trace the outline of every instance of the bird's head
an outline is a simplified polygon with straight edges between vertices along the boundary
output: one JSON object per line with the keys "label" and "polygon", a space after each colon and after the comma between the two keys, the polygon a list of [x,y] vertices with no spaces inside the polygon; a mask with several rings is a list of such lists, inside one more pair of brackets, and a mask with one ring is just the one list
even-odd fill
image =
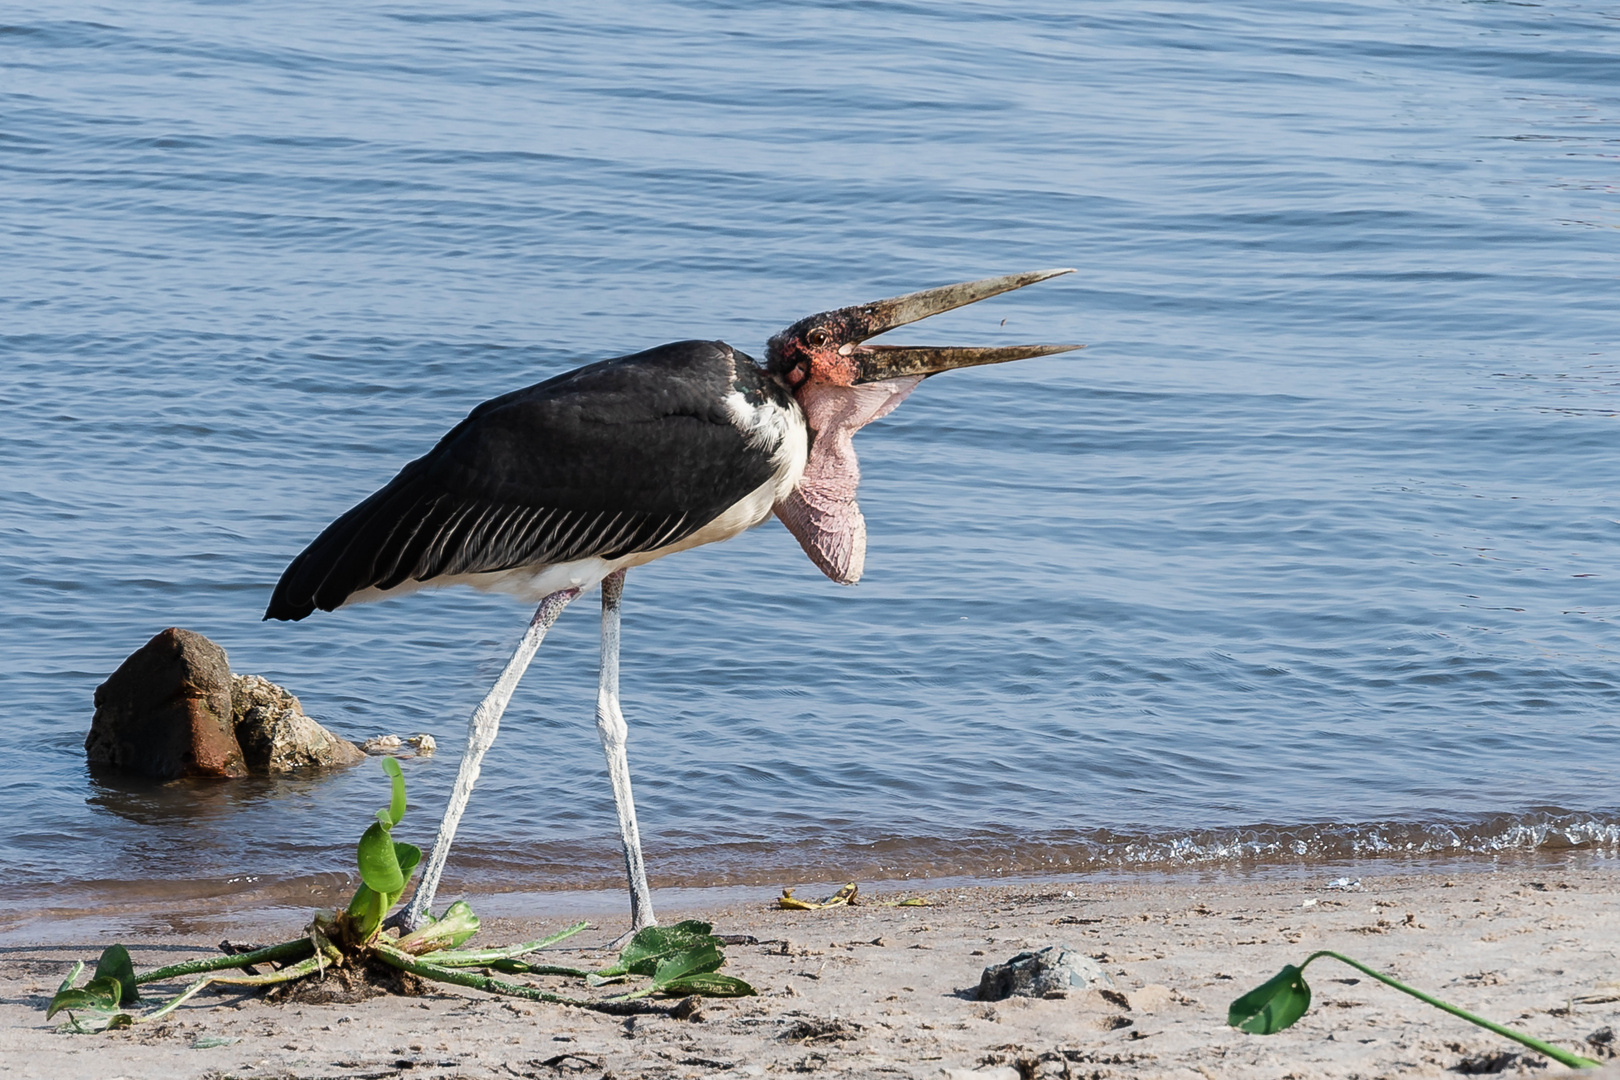
{"label": "bird's head", "polygon": [[1010,275],[956,284],[820,313],[800,320],[771,338],[767,347],[767,368],[797,393],[812,385],[844,387],[934,374],[955,368],[990,364],[1069,351],[1080,345],[1039,345],[988,347],[941,347],[864,345],[868,339],[923,318],[1073,271],[1067,268]]}
{"label": "bird's head", "polygon": [[851,585],[861,577],[865,550],[865,523],[854,498],[860,477],[851,437],[865,425],[891,412],[925,377],[955,368],[1002,362],[1069,351],[1078,345],[1031,345],[982,348],[866,345],[866,341],[893,328],[1072,271],[1057,269],[967,282],[816,314],[797,322],[769,340],[766,369],[791,389],[812,435],[805,466],[792,491],[778,501],[774,510],[818,567],[834,581]]}

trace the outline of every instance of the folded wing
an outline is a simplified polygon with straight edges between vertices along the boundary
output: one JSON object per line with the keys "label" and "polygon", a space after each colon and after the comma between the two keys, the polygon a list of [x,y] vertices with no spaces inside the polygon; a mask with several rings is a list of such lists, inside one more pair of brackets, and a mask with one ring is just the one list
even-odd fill
{"label": "folded wing", "polygon": [[334,521],[287,567],[274,592],[265,618],[299,620],[318,608],[332,611],[356,593],[447,577],[558,564],[593,556],[608,559],[657,549],[689,537],[773,476],[770,449],[748,441],[724,405],[740,378],[753,383],[757,370],[752,361],[719,342],[682,342],[592,365],[482,404],[424,457],[410,463],[387,485]]}

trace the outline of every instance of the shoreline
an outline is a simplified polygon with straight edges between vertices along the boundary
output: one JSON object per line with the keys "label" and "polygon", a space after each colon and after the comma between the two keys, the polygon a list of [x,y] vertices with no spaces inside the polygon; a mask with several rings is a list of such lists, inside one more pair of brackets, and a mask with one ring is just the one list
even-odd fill
{"label": "shoreline", "polygon": [[[611,1017],[436,986],[421,998],[383,997],[347,1004],[271,1006],[251,997],[204,994],[158,1026],[96,1036],[58,1036],[44,1020],[43,1006],[73,959],[89,960],[115,937],[0,946],[0,1053],[13,1076],[125,1076],[449,1077],[871,1075],[1020,1080],[1024,1077],[1249,1077],[1454,1076],[1456,1066],[1524,1049],[1323,960],[1307,973],[1317,1001],[1294,1029],[1268,1037],[1244,1035],[1223,1024],[1229,1000],[1319,948],[1337,949],[1470,1010],[1592,1057],[1598,1053],[1584,1040],[1605,1027],[1620,1028],[1620,869],[1611,858],[1564,856],[1563,864],[1360,874],[1359,888],[1328,888],[1326,876],[1204,875],[1198,880],[1064,878],[950,885],[907,883],[897,895],[923,895],[932,906],[779,911],[761,891],[717,907],[661,906],[664,922],[691,915],[756,942],[728,948],[726,971],[753,982],[760,997],[703,1003],[698,1021]],[[970,998],[983,967],[1023,950],[1062,943],[1100,960],[1119,994],[983,1003]],[[218,928],[204,921],[130,939],[139,967],[214,948]],[[540,935],[572,920],[553,910],[544,919],[504,913],[494,896],[472,901],[485,917],[480,939],[492,944]],[[557,956],[597,964],[626,916],[603,919]],[[236,923],[231,936],[269,942],[295,934],[307,912],[294,919]],[[1506,1061],[1504,1076],[1563,1071],[1527,1051]],[[193,1050],[199,1037],[237,1041]],[[796,895],[819,898],[817,886],[803,885]]]}
{"label": "shoreline", "polygon": [[[76,882],[63,886],[0,886],[0,946],[97,940],[108,934],[240,933],[242,928],[291,921],[301,926],[313,909],[343,905],[358,881],[342,872],[280,878],[262,874],[227,878]],[[1620,857],[1605,848],[1466,853],[1443,857],[1428,853],[1318,862],[1225,862],[1173,867],[1115,868],[981,876],[855,879],[864,895],[998,887],[1065,888],[1104,885],[1186,885],[1231,883],[1324,883],[1344,876],[1351,879],[1415,875],[1476,874],[1580,868],[1620,871]],[[437,907],[465,897],[490,918],[536,918],[551,916],[611,920],[624,915],[626,904],[623,888],[512,888],[510,882],[484,891],[466,875],[447,874]],[[851,879],[824,877],[765,884],[731,884],[653,889],[654,909],[698,913],[748,905],[769,906],[786,886],[802,897],[829,895]]]}

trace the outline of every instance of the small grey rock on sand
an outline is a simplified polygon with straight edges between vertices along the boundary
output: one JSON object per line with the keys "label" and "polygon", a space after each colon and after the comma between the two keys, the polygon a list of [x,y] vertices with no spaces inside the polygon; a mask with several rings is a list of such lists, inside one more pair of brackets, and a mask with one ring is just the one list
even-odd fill
{"label": "small grey rock on sand", "polygon": [[1090,989],[1111,988],[1114,982],[1096,961],[1063,945],[1055,945],[1036,951],[1019,953],[1003,964],[987,966],[984,970],[976,997],[982,1001],[1001,1001],[1013,996],[1032,997],[1056,997]]}

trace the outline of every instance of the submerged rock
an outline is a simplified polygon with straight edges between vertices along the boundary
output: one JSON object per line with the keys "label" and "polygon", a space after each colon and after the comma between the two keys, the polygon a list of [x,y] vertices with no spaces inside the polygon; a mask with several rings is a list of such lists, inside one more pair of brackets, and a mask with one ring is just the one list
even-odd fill
{"label": "submerged rock", "polygon": [[286,690],[259,676],[234,674],[232,693],[235,733],[249,768],[257,773],[282,774],[305,768],[353,765],[367,756],[354,744],[330,732],[304,713],[297,698]]}
{"label": "submerged rock", "polygon": [[231,675],[225,650],[202,635],[179,628],[167,628],[130,656],[94,693],[95,713],[85,746],[89,761],[160,779],[188,776],[239,777],[249,773],[234,731]]}
{"label": "submerged rock", "polygon": [[172,779],[183,776],[240,777],[255,773],[281,774],[305,768],[355,764],[366,756],[353,744],[335,735],[304,714],[296,697],[262,677],[232,675],[225,650],[204,636],[188,630],[169,627],[129,657],[95,692],[96,711],[85,744],[88,761],[159,779]]}
{"label": "submerged rock", "polygon": [[1112,988],[1112,980],[1097,962],[1062,945],[1055,945],[1036,951],[1017,954],[1005,963],[985,967],[976,996],[980,1001],[1001,1001],[1013,996],[1032,997],[1063,997],[1086,990]]}
{"label": "submerged rock", "polygon": [[360,745],[363,752],[369,755],[398,755],[403,753],[403,741],[398,735],[387,734],[368,738]]}
{"label": "submerged rock", "polygon": [[360,748],[366,755],[404,757],[429,756],[436,750],[436,742],[430,734],[421,733],[402,739],[399,735],[389,734],[375,736],[360,743]]}

